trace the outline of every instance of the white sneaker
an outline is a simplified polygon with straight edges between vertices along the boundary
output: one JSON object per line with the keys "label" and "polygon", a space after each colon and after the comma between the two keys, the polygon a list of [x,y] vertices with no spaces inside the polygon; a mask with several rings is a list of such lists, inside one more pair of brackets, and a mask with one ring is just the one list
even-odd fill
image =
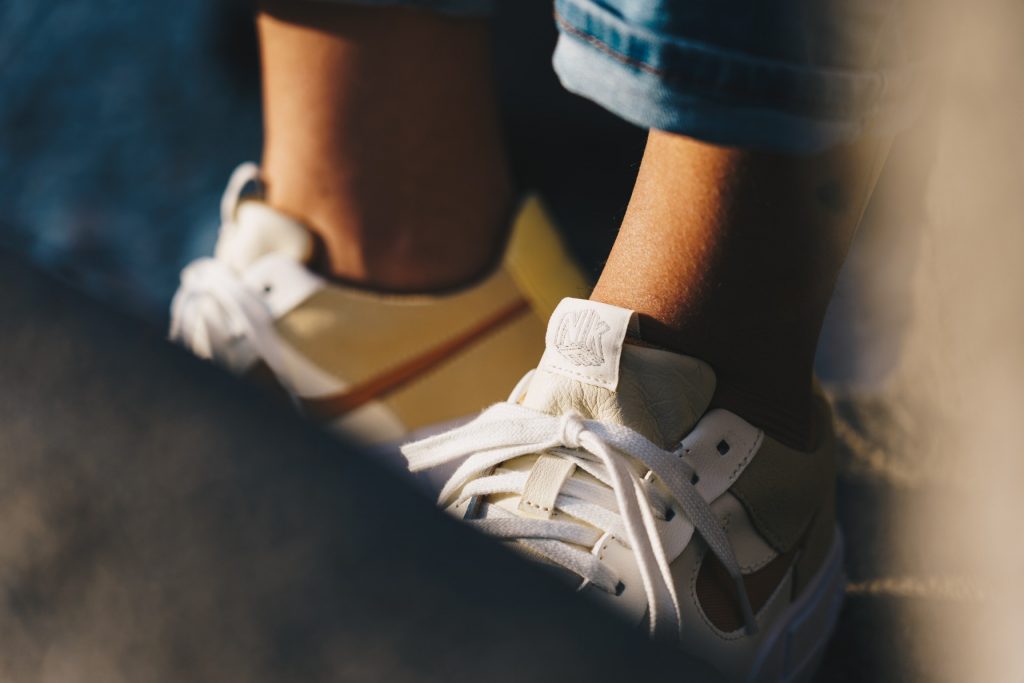
{"label": "white sneaker", "polygon": [[842,545],[834,517],[835,452],[828,402],[819,402],[820,441],[814,452],[801,452],[783,445],[729,411],[708,408],[716,383],[711,367],[693,358],[633,344],[624,339],[637,319],[631,311],[589,301],[565,299],[550,318],[541,365],[521,381],[507,402],[492,406],[473,422],[402,448],[413,471],[461,461],[441,493],[440,503],[474,526],[563,571],[579,589],[662,637],[677,639],[690,655],[706,661],[732,681],[799,681],[812,675],[835,623],[843,594]]}
{"label": "white sneaker", "polygon": [[313,234],[303,225],[242,192],[258,183],[258,167],[245,163],[234,172],[221,203],[222,223],[214,257],[197,260],[183,270],[181,285],[172,304],[171,338],[240,374],[273,377],[307,414],[372,443],[397,441],[418,430],[428,430],[475,413],[503,396],[508,386],[531,367],[542,346],[544,320],[563,295],[586,293],[587,283],[567,255],[537,200],[527,200],[518,213],[504,261],[491,275],[472,287],[446,295],[377,295],[329,281],[307,268],[314,246]]}

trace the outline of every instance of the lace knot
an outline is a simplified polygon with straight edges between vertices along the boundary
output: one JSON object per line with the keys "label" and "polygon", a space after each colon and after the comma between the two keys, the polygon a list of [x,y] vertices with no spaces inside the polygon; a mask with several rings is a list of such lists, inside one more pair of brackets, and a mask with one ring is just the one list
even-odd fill
{"label": "lace knot", "polygon": [[574,410],[561,415],[559,422],[559,432],[558,439],[564,447],[572,449],[581,448],[580,436],[585,429],[585,425],[582,416]]}

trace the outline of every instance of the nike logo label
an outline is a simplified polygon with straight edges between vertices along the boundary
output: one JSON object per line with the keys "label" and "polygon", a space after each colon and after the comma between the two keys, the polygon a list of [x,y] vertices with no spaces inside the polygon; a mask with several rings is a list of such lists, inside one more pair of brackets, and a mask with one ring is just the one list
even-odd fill
{"label": "nike logo label", "polygon": [[603,365],[605,359],[602,348],[602,337],[611,329],[595,311],[588,309],[568,313],[562,316],[555,335],[555,347],[561,355],[577,366],[587,366],[594,367]]}
{"label": "nike logo label", "polygon": [[573,381],[588,384],[615,391],[618,384],[620,360],[625,337],[635,319],[635,313],[630,310],[594,301],[566,298],[559,303],[551,317],[545,337],[545,351],[537,370],[561,375]]}

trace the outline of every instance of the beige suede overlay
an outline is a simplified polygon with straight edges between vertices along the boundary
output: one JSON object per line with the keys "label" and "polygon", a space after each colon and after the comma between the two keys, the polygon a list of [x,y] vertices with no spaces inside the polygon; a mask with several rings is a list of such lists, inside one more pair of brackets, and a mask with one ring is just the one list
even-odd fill
{"label": "beige suede overlay", "polygon": [[527,314],[495,331],[414,382],[383,398],[384,402],[410,430],[467,415],[471,415],[496,402],[506,400],[509,393],[526,371],[534,366],[543,351],[544,324],[535,315]]}
{"label": "beige suede overlay", "polygon": [[506,269],[529,300],[540,317],[546,321],[563,297],[587,298],[592,288],[591,283],[584,276],[565,247],[560,235],[554,228],[548,213],[538,197],[530,196],[523,201],[513,225],[505,257]]}
{"label": "beige suede overlay", "polygon": [[790,448],[771,438],[766,436],[760,449],[730,490],[742,503],[758,531],[779,554],[789,551],[804,537],[815,517],[831,499],[835,484],[836,468],[835,439],[832,427],[831,411],[826,399],[820,396],[816,400],[816,410],[820,437],[817,448],[812,452],[804,452]]}
{"label": "beige suede overlay", "polygon": [[503,268],[482,283],[462,292],[441,296],[391,296],[370,294],[343,287],[327,287],[316,293],[296,309],[278,321],[277,330],[281,337],[314,363],[347,384],[358,384],[414,358],[475,326],[495,311],[522,298],[512,279]]}

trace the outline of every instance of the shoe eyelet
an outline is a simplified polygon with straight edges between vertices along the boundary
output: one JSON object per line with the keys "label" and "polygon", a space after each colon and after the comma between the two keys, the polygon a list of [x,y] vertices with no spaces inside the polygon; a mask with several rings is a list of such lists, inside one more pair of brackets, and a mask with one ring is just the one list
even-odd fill
{"label": "shoe eyelet", "polygon": [[272,285],[268,284],[265,284],[262,289],[263,293],[265,294],[269,294],[271,293],[273,289]]}
{"label": "shoe eyelet", "polygon": [[671,507],[666,510],[664,517],[664,521],[671,521],[675,515],[675,511]]}
{"label": "shoe eyelet", "polygon": [[695,471],[692,476],[690,481],[691,485],[695,485],[699,482],[700,478],[698,474]]}
{"label": "shoe eyelet", "polygon": [[717,445],[717,449],[720,455],[724,455],[728,453],[730,449],[730,445],[724,440],[721,440]]}
{"label": "shoe eyelet", "polygon": [[613,595],[619,596],[625,591],[625,586],[623,582],[619,581],[615,588]]}

